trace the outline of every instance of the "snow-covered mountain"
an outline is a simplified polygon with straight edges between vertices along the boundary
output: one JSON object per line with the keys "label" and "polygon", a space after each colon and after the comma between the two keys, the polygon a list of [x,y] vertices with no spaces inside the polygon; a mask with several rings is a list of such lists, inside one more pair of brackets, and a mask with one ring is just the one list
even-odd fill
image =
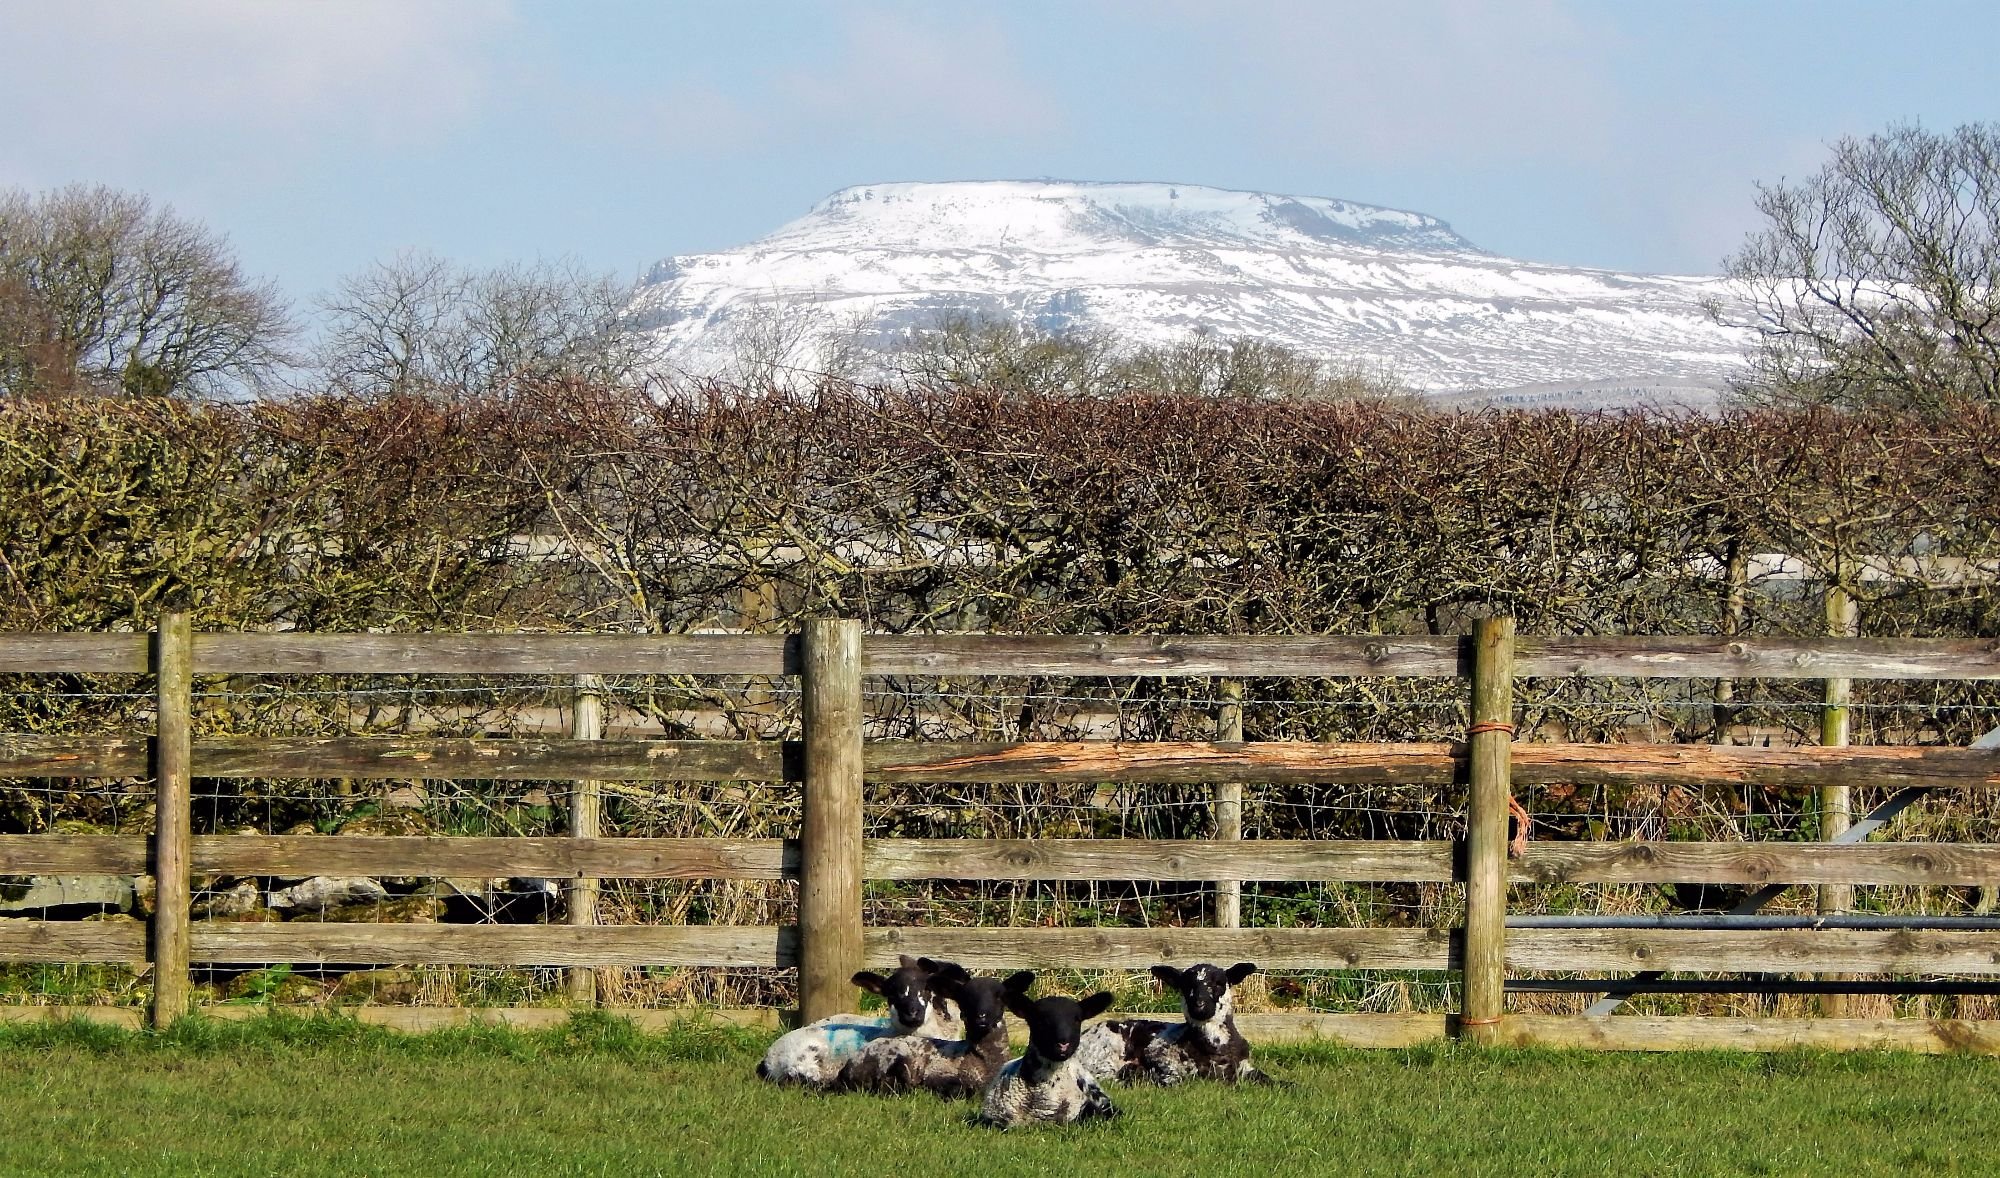
{"label": "snow-covered mountain", "polygon": [[1002,318],[1045,329],[1098,328],[1133,344],[1173,344],[1198,333],[1220,340],[1256,336],[1347,365],[1391,374],[1415,387],[1469,398],[1592,404],[1597,390],[1659,390],[1662,401],[1699,402],[1742,364],[1744,337],[1708,322],[1700,302],[1724,292],[1714,278],[1630,274],[1514,260],[1484,252],[1434,217],[1337,200],[1153,183],[1050,182],[885,183],[842,190],[763,239],[727,251],[667,258],[653,267],[635,292],[632,312],[672,369],[697,374],[725,374],[744,353],[812,369],[841,346],[892,349],[910,333],[953,317]]}

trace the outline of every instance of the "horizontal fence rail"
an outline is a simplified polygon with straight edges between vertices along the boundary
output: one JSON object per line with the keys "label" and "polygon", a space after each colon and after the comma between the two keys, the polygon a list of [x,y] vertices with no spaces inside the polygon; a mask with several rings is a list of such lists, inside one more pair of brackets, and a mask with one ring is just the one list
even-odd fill
{"label": "horizontal fence rail", "polygon": [[[1467,885],[1467,841],[1120,839],[859,838],[836,827],[812,853],[799,838],[472,837],[338,834],[0,835],[0,876],[145,875],[156,870],[164,841],[196,877],[389,877],[793,881],[847,880],[800,925],[421,924],[194,920],[168,932],[195,966],[357,968],[373,965],[790,968],[843,980],[851,965],[888,966],[904,955],[950,958],[972,968],[1142,969],[1160,962],[1249,960],[1271,970],[1457,971],[1489,996],[1544,985],[1506,973],[1644,973],[1646,989],[1671,989],[1659,972],[2000,976],[2000,929],[1981,923],[1787,918],[1507,921],[1504,888],[1516,884],[2000,887],[2000,844],[1532,840],[1499,866],[1500,899],[1477,899],[1454,927],[870,927],[859,925],[859,881],[1247,881]],[[1458,743],[1266,741],[859,741],[860,717],[824,704],[801,741],[553,739],[372,736],[195,738],[186,771],[193,778],[798,784],[807,798],[848,804],[808,751],[859,743],[861,778],[882,784],[1060,783],[1114,785],[1464,786],[1477,733],[1512,727],[1489,716]],[[836,675],[906,677],[1425,677],[1505,684],[1523,678],[2000,679],[2000,640],[1518,637],[1507,662],[1494,664],[1466,637],[870,635]],[[852,677],[827,696],[797,635],[195,634],[188,645],[193,675],[796,676],[814,699],[855,698]],[[2000,749],[1899,746],[1735,747],[1711,744],[1502,743],[1506,786],[1629,786],[1815,792],[1858,784],[1918,790],[2000,786]],[[0,918],[0,962],[97,962],[163,970],[154,922]],[[152,736],[0,733],[0,778],[124,779],[152,776],[159,756]],[[148,674],[161,655],[149,634],[0,634],[0,674]],[[1634,1045],[1643,1028],[1673,1021],[1620,1016],[1617,1031],[1585,1032],[1560,1019],[1484,1012],[1464,1019],[1485,1041]],[[1440,1016],[1319,1016],[1358,1041],[1400,1045],[1440,1036],[1458,1025]],[[2000,1051],[2000,1027],[1853,1031],[1844,1039]],[[1745,1024],[1739,1040],[1674,1024],[1654,1033],[1668,1042],[1797,1045],[1801,1035]],[[191,689],[159,692],[162,721],[191,715]],[[1505,842],[1507,815],[1489,809],[1466,820]]]}
{"label": "horizontal fence rail", "polygon": [[1547,971],[1614,970],[1995,974],[2000,972],[2000,933],[1981,932],[1873,931],[1833,929],[1724,932],[1656,929],[1519,929],[1508,934],[1508,964],[1514,968]]}
{"label": "horizontal fence rail", "polygon": [[[209,778],[293,777],[417,780],[562,780],[579,778],[671,782],[791,782],[804,780],[803,745],[796,741],[482,739],[378,737],[200,738],[193,745],[197,776]],[[864,773],[874,781],[922,783],[995,782],[1189,784],[1252,780],[1275,784],[1449,785],[1462,778],[1467,758],[1463,745],[1290,742],[1065,742],[975,743],[877,741],[864,746]],[[1745,786],[1805,789],[1863,781],[1888,786],[1977,787],[2000,785],[2000,751],[1911,745],[1768,748],[1693,744],[1622,745],[1521,743],[1512,750],[1513,784]],[[132,738],[0,734],[0,777],[142,777],[149,769],[149,741]]]}
{"label": "horizontal fence rail", "polygon": [[[196,921],[191,926],[190,961],[217,964],[414,964],[785,967],[797,964],[796,932],[783,926],[619,926],[291,923],[275,924]],[[862,939],[868,964],[892,966],[901,954],[956,960],[970,968],[1145,969],[1156,963],[1232,958],[1276,970],[1448,970],[1460,964],[1454,930],[1319,927],[1282,929],[902,927],[867,928]],[[1507,933],[1505,962],[1512,969],[1543,971],[1823,972],[2000,975],[2000,932],[1842,929],[1714,931],[1674,929],[1516,929]],[[148,960],[146,929],[136,921],[0,921],[0,961],[63,961],[141,964]]]}
{"label": "horizontal fence rail", "polygon": [[[1461,637],[1119,636],[981,635],[869,635],[861,666],[867,675],[1334,678],[1359,676],[1464,677],[1470,674],[1470,646]],[[773,635],[453,634],[283,634],[196,634],[193,667],[198,674],[454,674],[541,675],[598,674],[785,675],[798,673],[796,640]],[[1517,639],[1513,673],[1520,677],[1602,677],[1975,680],[2000,678],[2000,639],[1608,637]],[[145,673],[150,669],[148,634],[0,634],[0,673]]]}
{"label": "horizontal fence rail", "polygon": [[[1229,845],[1205,840],[1085,839],[865,839],[862,866],[866,879],[1249,881],[1463,882],[1456,843],[1441,841],[1337,840],[1249,840]],[[796,840],[756,839],[260,835],[196,835],[191,842],[194,872],[221,875],[327,875],[581,877],[766,880],[799,878],[801,860]],[[2000,881],[2000,845],[1655,842],[1533,843],[1508,868],[1515,883],[1696,884],[1728,885],[1815,884],[1973,886]],[[148,840],[140,835],[0,835],[0,864],[6,874],[139,874],[148,868]]]}

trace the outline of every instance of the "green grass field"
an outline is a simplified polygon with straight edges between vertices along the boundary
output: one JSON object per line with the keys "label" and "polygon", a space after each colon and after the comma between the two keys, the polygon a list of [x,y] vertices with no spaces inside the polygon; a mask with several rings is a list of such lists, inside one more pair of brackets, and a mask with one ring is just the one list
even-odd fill
{"label": "green grass field", "polygon": [[1112,1124],[1000,1134],[967,1125],[968,1106],[923,1098],[828,1097],[770,1088],[750,1075],[764,1036],[702,1024],[646,1036],[608,1018],[538,1035],[482,1029],[410,1037],[337,1020],[278,1019],[242,1024],[187,1022],[166,1037],[75,1025],[0,1026],[0,1173],[11,1175],[648,1175],[652,1174],[887,1175],[1256,1175],[1299,1178],[1308,1173],[1451,1175],[2000,1174],[2000,1061],[1891,1055],[1608,1055],[1443,1048],[1373,1053],[1308,1047],[1259,1052],[1268,1069],[1294,1082],[1283,1088],[1114,1091],[1125,1115]]}

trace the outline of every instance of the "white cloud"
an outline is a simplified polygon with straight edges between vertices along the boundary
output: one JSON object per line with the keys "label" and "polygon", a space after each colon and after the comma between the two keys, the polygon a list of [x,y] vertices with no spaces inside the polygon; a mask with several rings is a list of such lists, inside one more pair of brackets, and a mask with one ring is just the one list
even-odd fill
{"label": "white cloud", "polygon": [[1047,92],[1024,75],[1005,31],[997,21],[946,8],[867,6],[843,14],[838,34],[819,52],[785,64],[734,72],[725,77],[695,68],[656,95],[636,97],[571,85],[567,96],[540,95],[555,108],[581,109],[589,122],[616,136],[637,133],[658,148],[717,154],[747,154],[805,142],[862,141],[921,144],[947,137],[984,141],[1044,136],[1063,127],[1063,111]]}
{"label": "white cloud", "polygon": [[1212,75],[1182,79],[1188,86],[1215,85],[1210,100],[1235,113],[1263,106],[1254,134],[1297,150],[1337,150],[1360,163],[1406,164],[1447,160],[1460,167],[1503,158],[1580,159],[1603,150],[1617,123],[1621,100],[1605,68],[1605,42],[1616,34],[1555,0],[1414,0],[1384,6],[1293,0],[1222,6],[1191,0],[1135,8],[1134,19],[1171,19],[1193,28],[1215,60]]}
{"label": "white cloud", "polygon": [[[1741,89],[1726,72],[1710,74],[1688,44],[1651,45],[1611,8],[1560,0],[1403,0],[1383,6],[1335,0],[1270,0],[1225,8],[1192,0],[1132,1],[1118,13],[1132,22],[1170,20],[1180,40],[1204,42],[1216,83],[1203,96],[1209,110],[1273,160],[1313,162],[1335,194],[1373,200],[1379,194],[1338,188],[1346,170],[1402,179],[1424,192],[1409,202],[1452,220],[1484,245],[1502,250],[1554,240],[1588,241],[1604,263],[1710,271],[1755,222],[1750,180],[1816,157],[1742,107]],[[1515,192],[1482,194],[1478,184],[1513,184]]]}
{"label": "white cloud", "polygon": [[827,127],[851,127],[864,132],[946,130],[1001,137],[1045,133],[1062,122],[1059,108],[1044,91],[1021,73],[1003,28],[989,19],[937,20],[938,9],[926,9],[932,19],[919,19],[913,9],[857,11],[847,24],[842,50],[831,59],[786,72],[777,80],[790,108]]}
{"label": "white cloud", "polygon": [[1702,118],[1703,111],[1686,111],[1681,122],[1662,127],[1649,142],[1633,146],[1613,165],[1628,196],[1624,226],[1633,240],[1650,240],[1659,251],[1687,260],[1682,267],[1712,273],[1743,244],[1746,235],[1763,225],[1755,206],[1756,185],[1816,173],[1826,156],[1826,143],[1817,137],[1784,134],[1775,129],[1759,128],[1755,137],[1732,138],[1717,131],[1728,124],[1725,112]]}
{"label": "white cloud", "polygon": [[47,170],[84,174],[102,163],[209,153],[243,154],[310,150],[317,138],[358,135],[377,143],[406,146],[470,116],[490,87],[485,59],[488,43],[513,20],[507,0],[337,0],[313,4],[250,0],[156,0],[143,4],[66,0],[61,3],[12,5],[0,10],[0,44],[6,45],[7,69],[0,73],[0,103],[17,114],[4,133],[8,154],[29,156]]}

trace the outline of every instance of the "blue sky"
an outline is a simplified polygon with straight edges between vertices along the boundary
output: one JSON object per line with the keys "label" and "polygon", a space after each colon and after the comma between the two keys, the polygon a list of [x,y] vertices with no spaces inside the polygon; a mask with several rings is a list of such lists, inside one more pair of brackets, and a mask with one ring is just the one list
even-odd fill
{"label": "blue sky", "polygon": [[1915,118],[1935,128],[2000,117],[2000,6],[1992,3],[1565,3],[1558,0],[1341,2],[1132,0],[927,3],[442,0],[151,0],[0,0],[0,186],[43,188],[77,180],[142,190],[229,233],[249,266],[303,299],[371,260],[413,247],[476,263],[566,255],[629,278],[658,256],[737,245],[776,227],[837,187],[890,180],[998,178],[1153,179],[1337,197],[1430,212],[1490,250],[1531,259],[1651,271],[1710,272],[1754,224],[1754,182],[1814,171],[1829,140]]}

